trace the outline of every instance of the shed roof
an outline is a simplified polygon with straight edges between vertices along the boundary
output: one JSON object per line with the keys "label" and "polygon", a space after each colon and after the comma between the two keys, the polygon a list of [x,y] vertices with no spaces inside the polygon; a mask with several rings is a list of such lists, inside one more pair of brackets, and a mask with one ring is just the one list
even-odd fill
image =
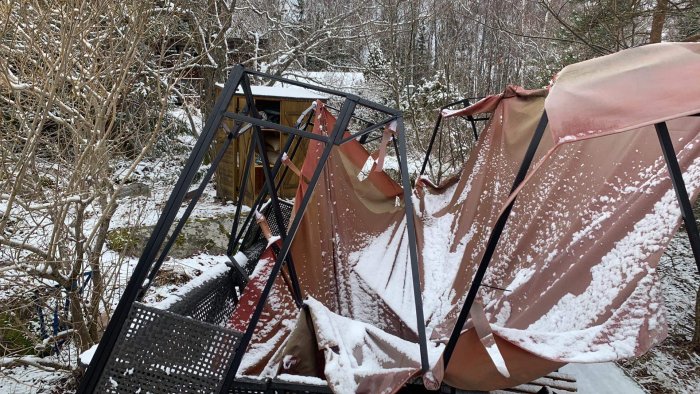
{"label": "shed roof", "polygon": [[[254,96],[296,99],[305,99],[312,100],[319,99],[323,100],[328,99],[328,96],[324,95],[320,92],[294,86],[251,86],[251,89]],[[243,90],[239,86],[235,94],[238,95],[243,95]],[[222,88],[223,84],[217,84],[218,87]]]}

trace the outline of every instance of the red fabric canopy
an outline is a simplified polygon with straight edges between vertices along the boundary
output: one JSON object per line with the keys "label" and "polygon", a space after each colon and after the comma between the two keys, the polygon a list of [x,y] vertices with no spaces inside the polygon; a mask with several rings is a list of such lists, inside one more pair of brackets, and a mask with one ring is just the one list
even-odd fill
{"label": "red fabric canopy", "polygon": [[700,43],[661,43],[630,49],[568,66],[557,74],[545,104],[549,119],[551,132],[556,143],[577,140],[635,129],[648,125],[689,115],[700,113],[700,95],[696,86],[700,81]]}
{"label": "red fabric canopy", "polygon": [[[549,92],[511,87],[451,115],[489,112],[492,118],[466,162],[457,175],[437,187],[420,179],[413,194],[425,316],[431,351],[432,377],[462,389],[489,390],[514,386],[542,376],[568,362],[601,362],[640,355],[664,338],[666,329],[656,265],[680,222],[680,212],[652,123],[666,119],[690,196],[695,197],[700,189],[700,117],[678,117],[700,111],[700,93],[675,81],[681,73],[698,76],[698,44],[652,45],[565,68]],[[333,149],[291,248],[304,293],[309,296],[308,311],[298,316],[282,280],[278,280],[243,367],[246,373],[267,376],[293,374],[326,379],[335,392],[392,392],[420,372],[412,283],[401,189],[385,172],[362,172],[370,154],[355,140]],[[516,192],[518,196],[479,295],[471,320],[466,324],[448,369],[442,372],[438,358],[459,311],[494,224],[503,207],[515,197],[509,190],[537,123],[546,107],[553,139],[544,139],[535,156],[536,165]],[[241,300],[243,306],[256,302],[255,287],[264,281],[272,257],[266,253]],[[336,120],[321,104],[316,111],[314,133],[326,134]],[[308,175],[316,166],[322,143],[311,141],[302,172]],[[232,323],[246,322],[247,313],[239,306]],[[664,69],[675,70],[676,76],[661,76]],[[302,179],[296,201],[307,188]],[[638,87],[641,76],[651,84]]]}

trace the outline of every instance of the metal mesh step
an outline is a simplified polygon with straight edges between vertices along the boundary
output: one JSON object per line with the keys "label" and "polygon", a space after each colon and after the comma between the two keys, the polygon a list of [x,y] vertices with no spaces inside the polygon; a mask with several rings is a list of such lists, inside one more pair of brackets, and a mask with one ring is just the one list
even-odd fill
{"label": "metal mesh step", "polygon": [[208,280],[200,286],[188,292],[186,296],[173,304],[168,310],[173,313],[184,316],[187,316],[203,322],[219,325],[225,324],[233,313],[238,300],[233,277],[233,272],[229,271],[219,276]]}
{"label": "metal mesh step", "polygon": [[[249,275],[252,273],[260,256],[267,246],[268,242],[264,237],[258,225],[253,222],[243,238],[240,249],[246,256],[249,262],[245,269]],[[273,236],[280,236],[280,226],[277,222],[276,217],[272,209],[272,204],[266,204],[261,211],[266,218]],[[293,207],[292,203],[282,200],[278,200],[284,223],[282,225],[286,227],[290,219]]]}
{"label": "metal mesh step", "polygon": [[212,393],[217,392],[231,358],[240,341],[240,333],[218,326],[147,306],[136,302],[132,307],[110,359],[102,373],[98,386],[98,393],[116,394],[129,393]]}

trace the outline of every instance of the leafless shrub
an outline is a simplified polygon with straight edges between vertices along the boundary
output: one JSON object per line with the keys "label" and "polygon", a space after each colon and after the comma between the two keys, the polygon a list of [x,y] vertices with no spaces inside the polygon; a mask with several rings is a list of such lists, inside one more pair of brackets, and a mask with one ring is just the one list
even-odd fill
{"label": "leafless shrub", "polygon": [[[166,115],[182,78],[208,61],[208,52],[193,33],[199,28],[193,24],[182,26],[185,11],[168,2],[162,6],[152,2],[130,1],[84,1],[66,2],[38,1],[23,2],[13,1],[0,4],[0,16],[3,22],[0,32],[0,203],[0,288],[14,296],[22,296],[34,289],[40,293],[39,305],[60,305],[61,340],[69,340],[77,349],[84,350],[98,341],[120,284],[126,274],[122,258],[113,253],[105,253],[108,230],[119,204],[122,188],[159,138],[171,128]],[[52,344],[57,338],[35,338],[31,327],[26,327],[28,337],[38,349]],[[116,178],[110,165],[115,157],[123,157],[128,165]],[[8,365],[31,360],[16,353],[17,358]],[[73,359],[53,367],[76,365]],[[198,21],[206,21],[209,14],[203,14]],[[43,292],[47,287],[56,291]]]}

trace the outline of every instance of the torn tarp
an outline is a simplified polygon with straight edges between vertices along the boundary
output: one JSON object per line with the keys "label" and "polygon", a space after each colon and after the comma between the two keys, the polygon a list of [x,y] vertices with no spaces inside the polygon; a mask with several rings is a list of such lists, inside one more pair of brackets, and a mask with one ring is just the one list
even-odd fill
{"label": "torn tarp", "polygon": [[[655,131],[648,122],[666,118],[659,113],[638,128],[626,133],[601,133],[601,138],[544,139],[535,157],[536,165],[521,188],[486,277],[479,295],[487,330],[477,321],[467,321],[448,369],[444,373],[444,381],[457,388],[487,390],[510,387],[533,380],[569,362],[600,362],[641,355],[665,336],[666,328],[656,267],[663,250],[679,225],[680,213]],[[357,141],[333,149],[291,248],[304,294],[313,297],[302,326],[291,298],[278,296],[268,306],[268,322],[276,322],[272,331],[261,321],[244,374],[277,374],[285,363],[319,351],[313,359],[325,365],[303,370],[327,381],[335,392],[393,392],[409,379],[420,374],[412,284],[404,212],[395,200],[403,195],[399,187],[386,173],[373,171],[357,178],[370,155]],[[439,349],[451,332],[494,222],[511,196],[510,187],[546,103],[550,118],[557,119],[557,82],[550,91],[513,88],[459,112],[466,115],[488,110],[492,118],[460,173],[437,187],[419,179],[414,196],[425,317],[432,348]],[[700,117],[683,117],[667,121],[689,194],[695,196],[700,186]],[[332,129],[335,119],[321,104],[316,109],[314,132],[323,134]],[[322,144],[312,140],[301,172],[309,175],[317,163]],[[685,60],[700,69],[699,45],[690,45]],[[642,68],[641,57],[625,51],[615,63],[633,62]],[[599,95],[607,95],[606,85],[591,83]],[[287,293],[283,282],[278,281],[274,294]],[[565,130],[547,130],[553,136],[571,135]],[[440,379],[443,371],[434,367],[431,378]],[[244,294],[240,305],[256,300]],[[306,190],[306,182],[300,182],[298,197]],[[635,111],[626,111],[624,117],[633,118]],[[576,72],[584,78],[585,65]]]}

